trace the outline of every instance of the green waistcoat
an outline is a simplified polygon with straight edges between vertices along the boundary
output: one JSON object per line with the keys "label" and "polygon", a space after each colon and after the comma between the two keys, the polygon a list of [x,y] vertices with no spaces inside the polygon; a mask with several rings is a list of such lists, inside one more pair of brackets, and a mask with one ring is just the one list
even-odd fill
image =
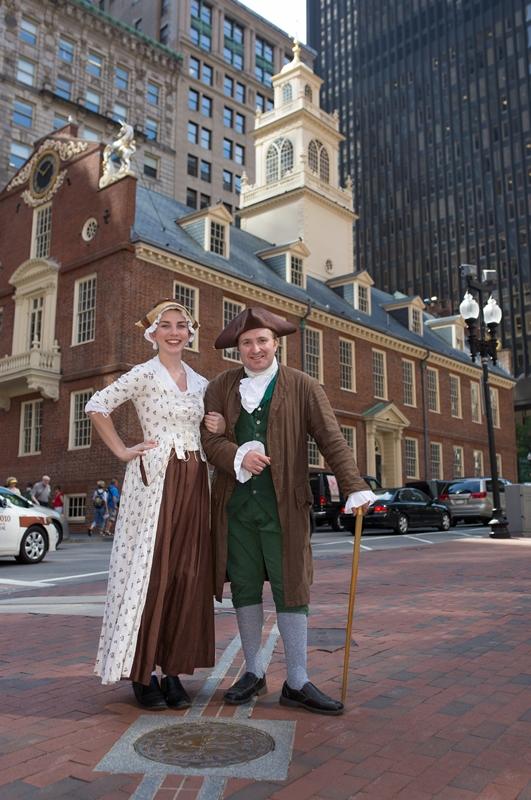
{"label": "green waistcoat", "polygon": [[[228,513],[237,513],[239,508],[251,502],[256,502],[268,516],[276,520],[278,517],[276,497],[272,479],[270,467],[266,467],[260,475],[254,476],[244,483],[237,482],[228,505]],[[252,413],[248,413],[243,407],[235,427],[236,442],[239,446],[249,441],[257,440],[262,442],[267,453],[267,429],[270,403],[278,376],[278,372],[268,386],[259,405]]]}

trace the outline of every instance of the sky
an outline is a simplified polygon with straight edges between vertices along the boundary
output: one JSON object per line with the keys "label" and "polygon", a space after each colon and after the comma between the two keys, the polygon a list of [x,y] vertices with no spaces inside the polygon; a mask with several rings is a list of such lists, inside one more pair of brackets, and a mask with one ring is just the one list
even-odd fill
{"label": "sky", "polygon": [[279,27],[291,36],[296,36],[300,42],[306,43],[306,0],[242,0],[243,4],[247,6],[259,14]]}

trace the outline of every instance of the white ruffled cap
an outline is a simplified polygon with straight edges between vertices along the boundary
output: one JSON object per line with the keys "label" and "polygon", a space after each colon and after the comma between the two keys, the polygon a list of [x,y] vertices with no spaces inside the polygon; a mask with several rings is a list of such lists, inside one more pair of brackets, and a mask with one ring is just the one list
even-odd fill
{"label": "white ruffled cap", "polygon": [[[166,311],[172,309],[165,309],[160,313],[159,313],[154,322],[149,327],[144,330],[144,338],[151,343],[154,350],[158,349],[157,344],[152,335],[154,334],[160,322],[162,316]],[[191,321],[188,318],[187,322],[189,333],[188,345],[192,344],[194,340],[196,331]]]}

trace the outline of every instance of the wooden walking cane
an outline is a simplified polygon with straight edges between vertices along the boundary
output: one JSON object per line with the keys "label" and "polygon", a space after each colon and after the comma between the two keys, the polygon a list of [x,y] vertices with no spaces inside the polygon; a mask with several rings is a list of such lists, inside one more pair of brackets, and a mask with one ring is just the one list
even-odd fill
{"label": "wooden walking cane", "polygon": [[344,661],[341,700],[344,704],[347,692],[352,626],[359,561],[363,518],[363,512],[361,507],[356,510],[355,533],[352,562],[351,578],[349,594],[348,614],[346,630]]}

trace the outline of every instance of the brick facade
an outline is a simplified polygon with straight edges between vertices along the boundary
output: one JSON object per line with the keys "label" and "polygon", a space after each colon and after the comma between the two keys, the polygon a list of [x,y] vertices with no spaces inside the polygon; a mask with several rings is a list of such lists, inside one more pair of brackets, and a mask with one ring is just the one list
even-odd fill
{"label": "brick facade", "polygon": [[[173,294],[175,280],[199,289],[199,352],[189,351],[185,360],[208,379],[237,362],[228,361],[211,345],[222,327],[223,299],[263,305],[300,325],[306,306],[254,285],[251,278],[229,278],[220,272],[130,238],[135,219],[136,179],[127,177],[103,189],[98,189],[102,147],[92,143],[84,152],[61,163],[67,178],[52,198],[52,234],[49,261],[58,267],[54,337],[58,343],[61,359],[58,400],[42,399],[42,439],[40,455],[20,455],[21,404],[42,396],[28,387],[12,395],[9,410],[0,410],[0,476],[16,475],[21,486],[46,472],[69,494],[86,494],[99,478],[123,477],[124,468],[93,433],[89,447],[69,448],[71,393],[99,389],[134,364],[152,358],[153,352],[134,323],[156,300]],[[464,447],[464,476],[473,474],[473,450],[481,450],[488,474],[487,438],[484,417],[481,424],[471,422],[470,381],[480,381],[480,370],[462,359],[453,362],[446,356],[431,352],[426,364],[439,370],[440,414],[425,410],[422,394],[422,351],[401,339],[342,320],[321,309],[311,312],[306,324],[322,332],[324,385],[341,425],[355,427],[359,468],[364,472],[374,455],[367,452],[367,421],[379,400],[374,395],[372,373],[372,348],[386,352],[387,370],[387,404],[377,420],[378,435],[386,439],[386,407],[408,419],[400,435],[418,440],[418,478],[426,477],[424,443],[441,442],[444,477],[452,477],[453,446]],[[0,301],[4,317],[0,334],[0,358],[12,356],[15,298],[11,275],[30,258],[33,209],[22,200],[23,184],[0,193],[0,229],[5,245],[1,252]],[[501,455],[503,476],[516,480],[512,380],[497,373],[491,380],[499,395],[500,427],[496,429],[496,450]],[[96,275],[95,340],[73,346],[75,281]],[[339,337],[355,342],[355,392],[339,389]],[[133,408],[126,406],[113,415],[119,432],[129,443],[139,439],[140,433]],[[415,362],[416,407],[405,405],[403,401],[402,357]],[[459,376],[461,384],[462,418],[450,417],[449,373]],[[287,364],[301,368],[301,332],[286,339]],[[84,224],[91,216],[98,221],[97,235],[87,243],[80,234]],[[13,386],[14,376],[0,362],[0,392]],[[56,141],[76,137],[76,127],[54,135]]]}

